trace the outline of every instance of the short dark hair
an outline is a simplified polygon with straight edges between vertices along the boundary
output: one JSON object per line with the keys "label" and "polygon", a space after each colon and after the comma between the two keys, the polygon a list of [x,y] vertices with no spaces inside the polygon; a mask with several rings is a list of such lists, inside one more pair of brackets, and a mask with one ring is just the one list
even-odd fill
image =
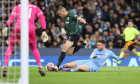
{"label": "short dark hair", "polygon": [[99,43],[105,44],[105,40],[98,40],[98,44]]}
{"label": "short dark hair", "polygon": [[128,22],[132,22],[133,24],[133,20],[129,20]]}

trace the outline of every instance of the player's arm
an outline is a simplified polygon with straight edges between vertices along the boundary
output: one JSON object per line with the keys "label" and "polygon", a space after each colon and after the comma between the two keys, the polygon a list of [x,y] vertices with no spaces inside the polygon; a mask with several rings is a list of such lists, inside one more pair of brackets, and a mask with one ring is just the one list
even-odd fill
{"label": "player's arm", "polygon": [[37,15],[40,20],[42,28],[42,29],[46,29],[46,21],[44,16],[43,13],[39,7],[37,7]]}
{"label": "player's arm", "polygon": [[76,19],[81,22],[84,23],[85,26],[89,24],[85,21],[86,20],[73,13],[71,16],[73,19]]}
{"label": "player's arm", "polygon": [[136,28],[135,30],[135,34],[136,34],[135,38],[135,42],[136,42],[140,41],[140,33]]}
{"label": "player's arm", "polygon": [[87,25],[89,24],[85,21],[86,20],[80,17],[78,17],[77,20],[78,20],[83,23],[85,24],[83,25]]}
{"label": "player's arm", "polygon": [[123,32],[123,33],[119,35],[121,36],[125,36],[125,35],[127,28],[128,27],[126,27]]}
{"label": "player's arm", "polygon": [[96,58],[97,58],[96,52],[98,51],[95,49],[94,49],[90,56],[91,59]]}
{"label": "player's arm", "polygon": [[42,11],[41,11],[39,7],[37,7],[37,15],[40,20],[42,28],[42,33],[41,37],[43,41],[43,42],[47,42],[48,38],[48,36],[46,32],[46,21]]}
{"label": "player's arm", "polygon": [[8,32],[7,33],[8,29],[8,25],[9,27],[10,25],[14,20],[17,15],[17,10],[16,12],[17,7],[17,5],[12,11],[10,16],[7,22],[6,23],[6,24],[3,30],[2,29],[3,36],[7,37],[5,36],[9,35],[7,34]]}
{"label": "player's arm", "polygon": [[118,61],[118,60],[122,60],[127,58],[129,55],[129,53],[125,54],[123,57],[117,56],[111,51],[110,53],[110,57],[113,58]]}

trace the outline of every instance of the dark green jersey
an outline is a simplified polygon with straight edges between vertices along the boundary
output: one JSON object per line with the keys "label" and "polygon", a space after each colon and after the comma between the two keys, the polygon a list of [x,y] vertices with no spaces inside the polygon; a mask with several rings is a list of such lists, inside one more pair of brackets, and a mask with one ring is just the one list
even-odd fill
{"label": "dark green jersey", "polygon": [[79,34],[80,32],[78,26],[78,19],[77,21],[78,16],[74,13],[73,12],[69,12],[65,19],[66,31],[68,35],[71,34]]}

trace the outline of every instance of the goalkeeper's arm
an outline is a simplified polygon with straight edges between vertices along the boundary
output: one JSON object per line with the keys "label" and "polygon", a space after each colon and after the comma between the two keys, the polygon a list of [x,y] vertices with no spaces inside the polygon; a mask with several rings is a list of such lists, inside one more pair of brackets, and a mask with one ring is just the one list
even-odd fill
{"label": "goalkeeper's arm", "polygon": [[2,31],[3,36],[6,37],[8,36],[8,26],[6,24],[4,28]]}

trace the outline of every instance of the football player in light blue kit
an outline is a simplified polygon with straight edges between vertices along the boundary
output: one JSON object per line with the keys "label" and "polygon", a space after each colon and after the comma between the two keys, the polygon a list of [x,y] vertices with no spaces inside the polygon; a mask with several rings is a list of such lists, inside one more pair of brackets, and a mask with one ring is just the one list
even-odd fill
{"label": "football player in light blue kit", "polygon": [[[91,54],[90,57],[90,59],[86,60],[79,60],[68,63],[65,64],[60,66],[59,69],[59,70],[66,71],[76,72],[77,71],[83,71],[90,72],[88,71],[92,72],[96,72],[101,69],[101,68],[104,64],[109,57],[110,59],[110,57],[115,59],[117,60],[121,60],[126,59],[129,55],[129,53],[126,54],[122,57],[117,56],[111,51],[105,48],[105,41],[103,40],[99,40],[97,43],[97,48],[95,49],[94,50]],[[72,69],[69,69],[70,68]]]}

